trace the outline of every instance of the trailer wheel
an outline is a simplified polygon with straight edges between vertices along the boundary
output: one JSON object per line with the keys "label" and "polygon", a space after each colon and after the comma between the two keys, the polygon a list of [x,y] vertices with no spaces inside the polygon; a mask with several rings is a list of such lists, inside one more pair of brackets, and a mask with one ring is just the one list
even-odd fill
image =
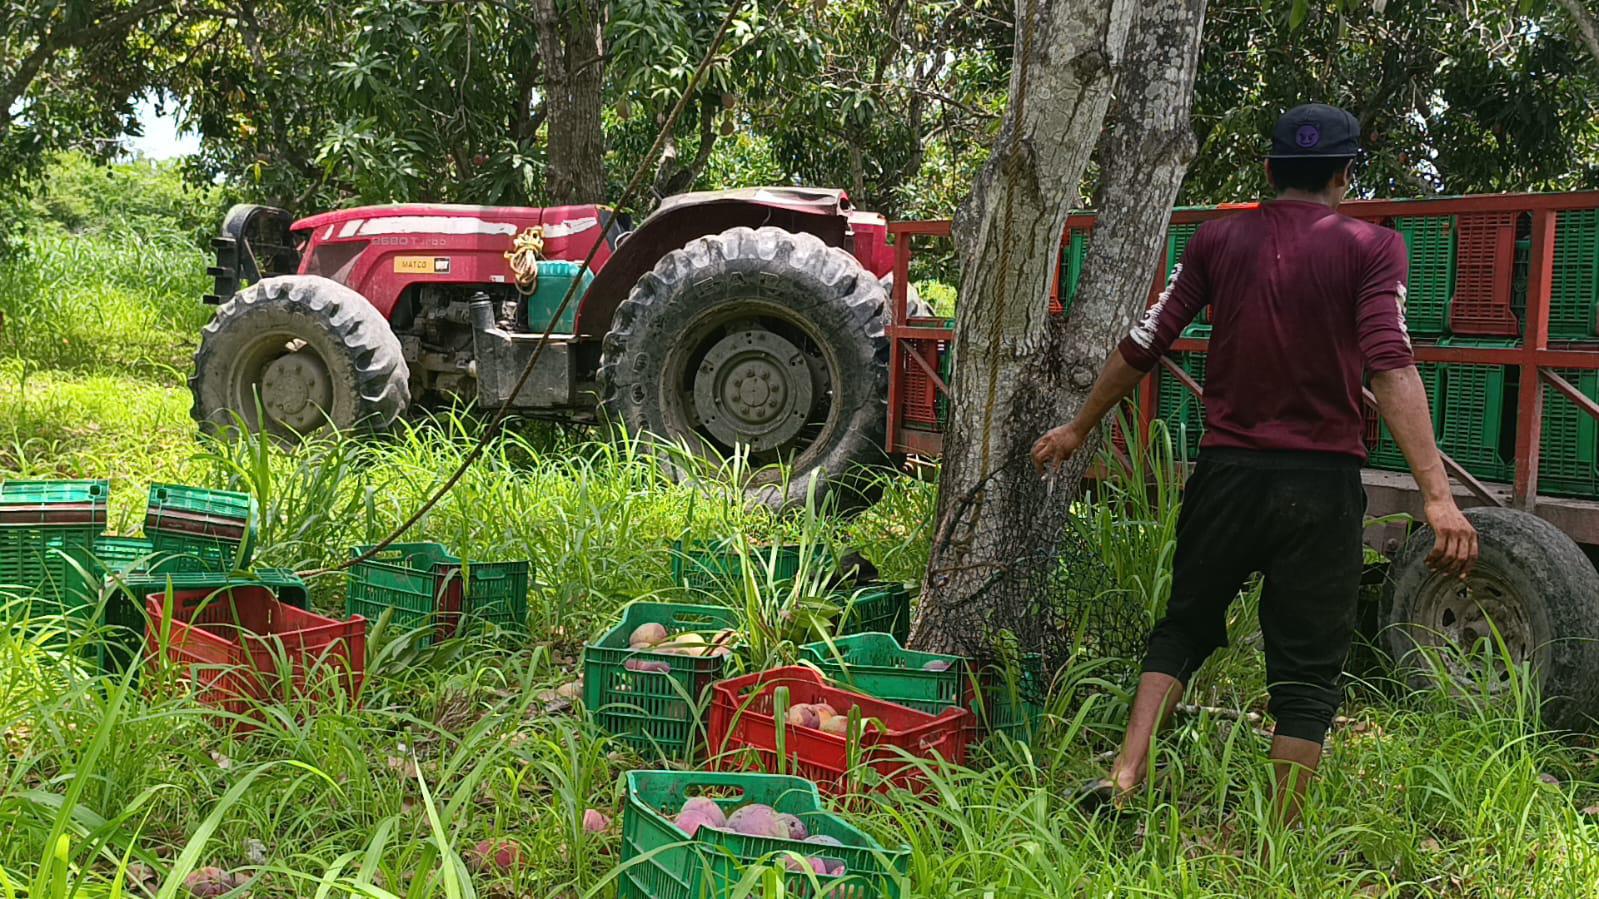
{"label": "trailer wheel", "polygon": [[[745,487],[752,498],[775,508],[804,503],[813,483],[818,495],[844,487],[839,500],[849,502],[862,496],[869,479],[861,479],[861,466],[882,463],[887,381],[886,296],[881,285],[853,257],[812,235],[774,228],[738,228],[698,239],[667,255],[641,279],[618,310],[604,342],[600,376],[606,412],[614,422],[662,447],[679,443],[701,458],[726,458],[739,446],[749,452],[751,475]],[[667,450],[658,454],[680,478],[692,477],[680,454]],[[785,481],[772,463],[789,463],[791,476]]]}
{"label": "trailer wheel", "polygon": [[190,384],[194,400],[192,414],[204,430],[212,433],[234,427],[239,418],[250,431],[292,440],[323,428],[381,430],[390,426],[409,404],[408,368],[398,340],[385,319],[359,293],[328,279],[314,276],[283,276],[263,279],[226,301],[203,331]]}
{"label": "trailer wheel", "polygon": [[1425,659],[1434,650],[1455,689],[1468,693],[1509,694],[1513,681],[1511,666],[1528,666],[1543,698],[1543,723],[1556,730],[1582,730],[1599,717],[1599,575],[1576,543],[1551,524],[1529,513],[1499,508],[1477,508],[1464,512],[1479,534],[1480,560],[1466,581],[1431,571],[1424,562],[1434,543],[1434,532],[1426,526],[1417,529],[1394,559],[1384,593],[1388,611],[1384,644],[1413,688],[1427,687],[1440,667]]}

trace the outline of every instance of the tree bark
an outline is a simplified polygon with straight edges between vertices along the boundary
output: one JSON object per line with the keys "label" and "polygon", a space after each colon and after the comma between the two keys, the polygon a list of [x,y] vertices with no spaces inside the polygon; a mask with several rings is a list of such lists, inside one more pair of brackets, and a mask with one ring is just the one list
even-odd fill
{"label": "tree bark", "polygon": [[654,190],[657,200],[689,190],[707,165],[717,143],[716,116],[721,104],[708,100],[701,102],[698,130],[698,143],[694,157],[686,162],[679,162],[679,149],[675,135],[669,135],[663,150],[657,169]]}
{"label": "tree bark", "polygon": [[534,0],[533,13],[543,72],[543,101],[547,131],[547,190],[550,202],[557,205],[605,203],[604,139],[602,117],[604,62],[603,30],[606,6],[604,0],[571,0],[559,14],[553,0]]}
{"label": "tree bark", "polygon": [[[999,620],[1007,614],[985,593],[1002,570],[1011,582],[1046,583],[1084,470],[1095,453],[1090,445],[1049,481],[1037,476],[1026,454],[1042,432],[1069,419],[1080,407],[1105,357],[1143,305],[1172,203],[1195,144],[1188,122],[1206,0],[1146,0],[1143,4],[1021,1],[1017,16],[1017,55],[1011,83],[1011,104],[998,142],[955,226],[963,254],[962,302],[957,306],[956,397],[944,448],[937,526],[921,605],[911,641],[916,647],[978,653],[1006,630],[1031,651],[1040,651],[1037,622]],[[1055,278],[1066,215],[1076,200],[1084,166],[1096,142],[1102,150],[1101,212],[1071,317],[1047,315],[1047,296]],[[1118,104],[1103,136],[1113,71]]]}

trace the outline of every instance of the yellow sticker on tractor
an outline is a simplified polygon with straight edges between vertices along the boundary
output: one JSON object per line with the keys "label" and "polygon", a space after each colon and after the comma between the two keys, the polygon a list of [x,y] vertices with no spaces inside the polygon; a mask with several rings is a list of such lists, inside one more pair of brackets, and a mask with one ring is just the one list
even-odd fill
{"label": "yellow sticker on tractor", "polygon": [[399,273],[424,274],[447,274],[450,270],[450,257],[416,256],[397,256],[394,260],[394,272]]}

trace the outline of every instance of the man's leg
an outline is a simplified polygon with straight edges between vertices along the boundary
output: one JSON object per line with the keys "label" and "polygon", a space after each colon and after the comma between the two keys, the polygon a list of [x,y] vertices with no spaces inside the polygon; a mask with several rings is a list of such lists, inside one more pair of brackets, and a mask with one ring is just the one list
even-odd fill
{"label": "man's leg", "polygon": [[1308,785],[1320,763],[1324,738],[1342,698],[1341,675],[1353,636],[1363,556],[1361,540],[1365,502],[1358,469],[1281,471],[1269,514],[1279,535],[1267,573],[1260,608],[1270,699],[1269,710],[1277,721],[1270,756],[1274,772],[1274,816],[1282,825],[1297,824]]}
{"label": "man's leg", "polygon": [[1165,617],[1152,630],[1126,733],[1108,780],[1120,794],[1139,786],[1147,775],[1154,737],[1180,698],[1189,679],[1215,649],[1227,644],[1225,612],[1246,577],[1255,570],[1254,554],[1257,520],[1251,499],[1257,477],[1251,469],[1202,459],[1186,486],[1177,529],[1172,588]]}

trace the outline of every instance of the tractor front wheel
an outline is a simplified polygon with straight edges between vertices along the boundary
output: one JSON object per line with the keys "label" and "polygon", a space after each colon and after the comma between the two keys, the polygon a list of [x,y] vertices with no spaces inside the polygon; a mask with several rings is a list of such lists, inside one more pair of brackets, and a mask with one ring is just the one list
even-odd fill
{"label": "tractor front wheel", "polygon": [[636,286],[618,310],[604,344],[601,375],[606,411],[613,421],[662,448],[661,457],[681,477],[693,477],[685,456],[665,447],[684,446],[692,456],[714,460],[745,451],[751,464],[745,490],[754,499],[775,508],[805,503],[807,496],[840,489],[840,501],[848,504],[863,497],[862,467],[883,462],[887,370],[886,295],[881,284],[850,255],[812,235],[773,228],[738,228],[698,239],[664,257]]}
{"label": "tractor front wheel", "polygon": [[285,439],[296,439],[326,427],[341,430],[381,430],[390,426],[409,404],[408,370],[399,342],[386,321],[359,293],[328,279],[314,276],[284,276],[264,279],[242,291],[220,307],[212,322],[204,328],[190,385],[194,400],[192,413],[203,429],[213,432],[239,426]]}

